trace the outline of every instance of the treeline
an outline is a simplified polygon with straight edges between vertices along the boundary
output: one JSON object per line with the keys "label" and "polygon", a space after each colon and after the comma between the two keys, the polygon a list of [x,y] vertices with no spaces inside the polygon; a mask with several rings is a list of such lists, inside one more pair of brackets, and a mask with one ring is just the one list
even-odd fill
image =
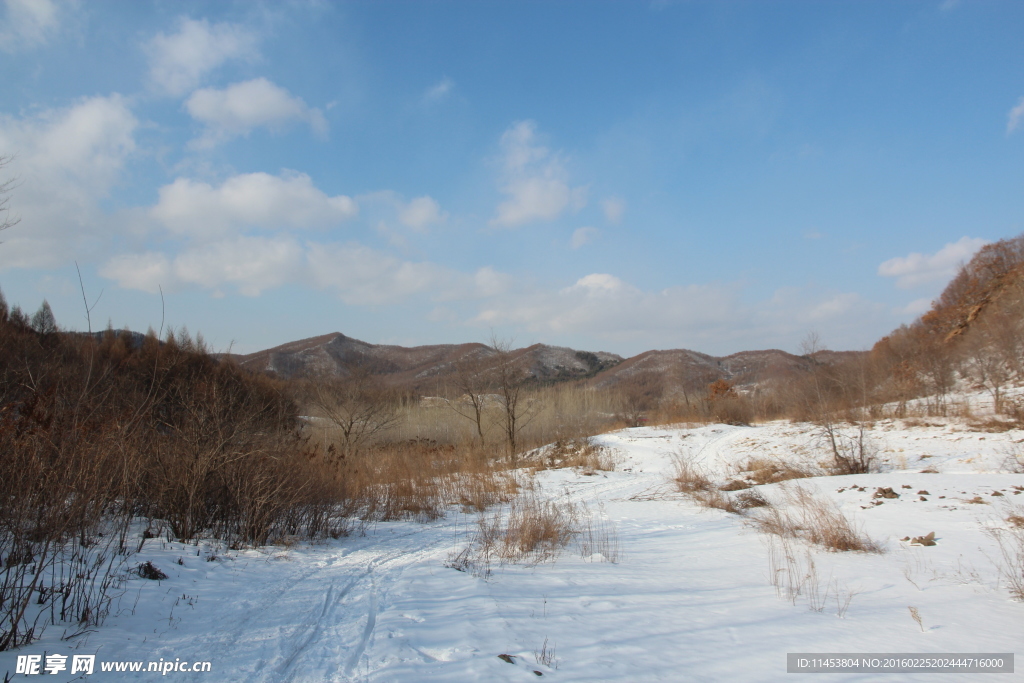
{"label": "treeline", "polygon": [[985,390],[991,395],[996,413],[1009,413],[1020,420],[1022,405],[1004,400],[1004,388],[1024,380],[1024,235],[985,246],[960,270],[926,314],[911,325],[902,327],[878,342],[870,353],[881,375],[877,385],[879,398],[895,403],[902,408],[912,398],[927,397],[929,410],[935,414],[947,414],[949,396],[961,382]]}
{"label": "treeline", "polygon": [[1006,388],[1024,382],[1024,235],[986,245],[961,269],[924,316],[884,337],[868,352],[833,353],[824,349],[812,335],[804,342],[804,366],[776,371],[747,386],[737,386],[712,375],[671,378],[664,373],[644,372],[625,378],[612,389],[619,419],[630,427],[648,422],[713,421],[739,424],[782,418],[819,423],[860,422],[866,419],[907,416],[912,402],[918,411],[935,416],[949,415],[964,408],[951,402],[951,396],[962,388],[988,391],[996,414],[1008,420],[1024,424],[1024,403],[1006,398]]}
{"label": "treeline", "polygon": [[214,538],[233,548],[339,537],[368,521],[404,518],[434,519],[454,505],[480,510],[513,494],[517,487],[502,446],[452,438],[424,438],[409,418],[419,400],[387,390],[366,373],[288,382],[246,371],[209,353],[200,337],[193,338],[185,331],[143,335],[109,330],[99,335],[61,331],[46,301],[32,317],[8,306],[0,296],[0,651],[29,643],[48,625],[62,624],[71,632],[90,629],[106,618],[112,599],[132,571],[149,579],[160,575],[154,567],[131,567],[130,558],[150,537],[187,542]]}
{"label": "treeline", "polygon": [[343,481],[329,453],[310,446],[302,434],[295,404],[279,384],[217,361],[185,333],[158,338],[152,333],[137,343],[128,335],[109,331],[99,337],[59,332],[47,305],[31,318],[0,301],[0,622],[0,650],[30,642],[44,622],[95,625],[105,616],[113,586],[123,579],[124,562],[139,537],[160,533],[185,541],[209,534],[233,543],[260,544],[279,534],[316,538],[339,533],[344,525],[338,504],[346,499]]}

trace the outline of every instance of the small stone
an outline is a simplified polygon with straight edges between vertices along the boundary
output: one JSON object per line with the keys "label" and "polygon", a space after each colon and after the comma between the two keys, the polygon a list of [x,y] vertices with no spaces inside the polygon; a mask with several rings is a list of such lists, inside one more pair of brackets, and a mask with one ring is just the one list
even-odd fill
{"label": "small stone", "polygon": [[989,495],[994,496],[1003,496],[1004,494],[999,491],[994,491]]}
{"label": "small stone", "polygon": [[920,490],[916,493],[919,495],[932,495],[926,490]]}

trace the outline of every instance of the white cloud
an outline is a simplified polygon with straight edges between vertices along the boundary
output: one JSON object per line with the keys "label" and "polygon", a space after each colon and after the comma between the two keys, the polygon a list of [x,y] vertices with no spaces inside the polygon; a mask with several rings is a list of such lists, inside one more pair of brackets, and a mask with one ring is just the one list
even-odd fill
{"label": "white cloud", "polygon": [[140,254],[122,254],[109,259],[99,270],[99,274],[103,277],[117,281],[119,286],[126,289],[136,289],[156,294],[160,287],[169,287],[172,283],[172,265],[167,256],[161,253],[147,252]]}
{"label": "white cloud", "polygon": [[446,77],[426,90],[423,99],[424,103],[431,103],[440,101],[446,98],[454,88],[456,83],[451,79]]}
{"label": "white cloud", "polygon": [[577,291],[581,291],[589,293],[606,292],[621,292],[626,290],[627,286],[622,280],[615,276],[608,274],[591,274],[579,279],[572,287],[562,291],[568,292]]}
{"label": "white cloud", "polygon": [[244,59],[251,60],[257,57],[258,36],[254,31],[241,25],[226,23],[210,24],[206,19],[194,20],[187,17],[179,17],[177,31],[171,34],[158,33],[144,46],[150,62],[150,80],[155,88],[171,96],[180,96],[198,86],[207,74],[230,60]]}
{"label": "white cloud", "polygon": [[272,237],[236,236],[186,248],[176,256],[155,252],[118,255],[108,260],[99,271],[103,277],[116,281],[121,287],[156,292],[160,286],[168,291],[185,286],[197,286],[218,293],[224,286],[232,286],[245,296],[256,296],[264,291],[292,283],[334,292],[344,302],[351,305],[389,305],[420,294],[437,301],[478,298],[507,291],[510,278],[487,267],[472,274],[461,273],[430,262],[411,262],[359,244],[300,242],[290,235]]}
{"label": "white cloud", "polygon": [[907,256],[892,258],[882,263],[877,269],[880,276],[897,278],[896,286],[904,290],[939,281],[952,279],[960,264],[966,261],[983,246],[988,242],[980,238],[970,238],[965,236],[956,242],[948,244],[934,254],[911,253]]}
{"label": "white cloud", "polygon": [[626,206],[625,201],[618,197],[609,197],[601,201],[601,207],[607,221],[613,224],[618,224],[621,220],[624,214]]}
{"label": "white cloud", "polygon": [[11,201],[12,211],[21,217],[21,223],[5,233],[3,247],[0,251],[0,266],[49,267],[89,253],[102,243],[115,237],[112,221],[100,211],[98,204],[119,179],[125,163],[136,148],[134,135],[139,123],[121,96],[85,98],[69,108],[46,110],[27,118],[0,117],[0,149],[12,152],[16,158],[6,170],[17,176],[19,184]]}
{"label": "white cloud", "polygon": [[21,47],[31,48],[44,44],[55,34],[60,24],[60,13],[63,8],[53,0],[5,0],[3,17],[0,23],[0,50],[10,53]]}
{"label": "white cloud", "polygon": [[431,225],[442,223],[447,220],[448,214],[442,211],[438,202],[429,196],[424,196],[413,199],[398,211],[398,219],[404,225],[418,231],[424,231]]}
{"label": "white cloud", "polygon": [[472,290],[475,295],[482,298],[487,298],[497,296],[505,293],[511,290],[516,282],[516,278],[508,274],[502,273],[489,266],[481,267],[473,276],[472,280]]}
{"label": "white cloud", "polygon": [[434,294],[450,288],[457,277],[453,271],[432,263],[404,261],[388,254],[360,245],[317,245],[311,245],[308,255],[309,274],[315,286],[336,291],[339,297],[346,303],[356,305],[380,305],[395,302],[413,295],[423,293]]}
{"label": "white cloud", "polygon": [[611,274],[595,273],[578,279],[574,284],[557,291],[513,291],[486,304],[474,319],[477,323],[491,325],[515,325],[537,335],[591,335],[619,342],[635,342],[654,343],[672,337],[676,338],[675,344],[701,345],[701,339],[709,339],[721,334],[722,330],[747,325],[749,316],[739,305],[736,286],[694,285],[651,292],[642,290]]}
{"label": "white cloud", "polygon": [[1006,132],[1009,134],[1016,130],[1024,117],[1024,97],[1021,97],[1016,106],[1011,109],[1008,115],[1007,127]]}
{"label": "white cloud", "polygon": [[535,122],[523,121],[515,124],[503,133],[500,143],[503,153],[504,181],[499,190],[510,197],[497,207],[496,215],[489,223],[495,227],[512,227],[540,220],[552,220],[558,217],[567,209],[580,210],[586,203],[586,187],[569,187],[568,176],[559,157],[537,143]]}
{"label": "white cloud", "polygon": [[119,255],[109,260],[99,271],[101,276],[117,281],[120,287],[155,292],[160,287],[173,290],[184,285],[195,285],[215,290],[225,285],[234,285],[244,296],[257,296],[264,291],[297,279],[303,271],[305,258],[304,248],[291,237],[267,237],[238,236],[233,238],[187,249],[172,259],[161,253],[148,252],[143,254]]}
{"label": "white cloud", "polygon": [[929,298],[919,298],[911,302],[901,309],[898,310],[899,313],[915,316],[919,316],[927,312],[932,306],[933,300]]}
{"label": "white cloud", "polygon": [[571,245],[573,249],[577,249],[591,242],[600,232],[594,227],[582,227],[575,230],[571,237]]}
{"label": "white cloud", "polygon": [[224,89],[206,88],[198,90],[189,97],[185,104],[186,109],[192,118],[204,124],[205,130],[202,136],[192,142],[192,147],[207,148],[235,137],[247,135],[255,128],[262,127],[279,130],[296,121],[308,123],[314,132],[321,137],[326,135],[328,128],[326,120],[318,109],[308,107],[302,99],[291,95],[287,90],[263,78],[233,84]]}
{"label": "white cloud", "polygon": [[354,217],[359,212],[356,202],[346,195],[329,196],[315,186],[308,175],[295,173],[274,176],[264,173],[234,175],[218,187],[202,182],[181,178],[159,189],[159,201],[151,210],[151,215],[173,233],[203,239],[214,239],[237,230],[254,227],[270,229],[300,229],[330,226]]}
{"label": "white cloud", "polygon": [[808,329],[820,329],[825,336],[840,340],[844,349],[872,343],[899,321],[886,307],[866,300],[854,293],[830,292],[811,287],[776,291],[768,300],[747,302],[743,284],[737,282],[678,285],[659,290],[644,290],[610,273],[592,273],[559,290],[517,286],[484,301],[472,322],[479,325],[512,327],[543,338],[549,342],[594,337],[641,350],[652,348],[688,348],[711,353],[728,353],[744,349],[787,348],[795,350]]}

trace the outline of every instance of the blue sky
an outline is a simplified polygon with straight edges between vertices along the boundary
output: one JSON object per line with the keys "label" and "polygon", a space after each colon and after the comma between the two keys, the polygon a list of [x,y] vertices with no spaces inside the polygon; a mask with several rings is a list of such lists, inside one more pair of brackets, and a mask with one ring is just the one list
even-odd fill
{"label": "blue sky", "polygon": [[986,242],[1024,232],[1024,4],[1013,2],[292,2],[79,2],[6,0],[0,10],[0,56],[6,81],[0,105],[0,152],[15,158],[2,172],[18,181],[9,206],[21,222],[0,235],[0,285],[9,301],[33,312],[46,297],[63,327],[86,329],[77,261],[96,327],[188,326],[217,348],[247,352],[336,330],[375,343],[412,344],[485,341],[492,331],[521,345],[542,342],[631,355],[650,348],[689,348],[716,354],[771,347],[795,351],[811,330],[833,349],[860,349],[924,311],[963,261]]}

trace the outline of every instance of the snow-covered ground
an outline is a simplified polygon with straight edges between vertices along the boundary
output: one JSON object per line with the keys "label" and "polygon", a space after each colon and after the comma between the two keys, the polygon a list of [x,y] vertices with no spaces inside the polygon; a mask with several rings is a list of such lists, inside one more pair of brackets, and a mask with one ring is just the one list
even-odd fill
{"label": "snow-covered ground", "polygon": [[[629,429],[594,438],[618,455],[617,471],[587,476],[567,469],[536,474],[538,495],[587,504],[595,518],[615,527],[620,551],[615,563],[568,548],[554,561],[528,565],[493,565],[488,577],[446,567],[448,560],[469,541],[478,517],[455,510],[438,522],[380,522],[358,535],[324,544],[237,551],[149,540],[134,562],[151,561],[169,576],[163,581],[132,579],[102,629],[64,642],[59,628],[49,627],[41,640],[18,651],[0,653],[0,670],[13,674],[18,654],[95,654],[97,673],[52,680],[150,680],[156,673],[101,673],[100,661],[210,661],[211,673],[168,672],[169,679],[204,681],[524,681],[542,677],[559,681],[777,681],[785,676],[787,652],[1014,652],[1024,641],[1024,603],[1013,601],[1000,574],[998,546],[986,529],[1005,527],[1010,504],[1024,505],[1024,475],[1006,471],[1007,457],[1024,449],[1024,431],[974,432],[955,420],[926,419],[911,427],[900,421],[879,421],[868,433],[884,470],[875,474],[814,478],[760,487],[768,499],[781,502],[798,485],[834,500],[857,527],[884,548],[884,554],[826,552],[794,541],[802,573],[813,563],[816,577],[792,597],[772,586],[772,538],[756,531],[739,516],[698,506],[671,486],[674,456],[691,457],[721,482],[735,477],[735,466],[752,458],[776,458],[812,464],[826,456],[807,426],[780,422],[751,427],[715,426]],[[978,674],[817,674],[817,680],[977,681]],[[898,540],[935,531],[935,546],[917,546]],[[899,498],[871,498],[877,487],[891,487]],[[988,674],[983,680],[1021,680],[1019,674]]]}

